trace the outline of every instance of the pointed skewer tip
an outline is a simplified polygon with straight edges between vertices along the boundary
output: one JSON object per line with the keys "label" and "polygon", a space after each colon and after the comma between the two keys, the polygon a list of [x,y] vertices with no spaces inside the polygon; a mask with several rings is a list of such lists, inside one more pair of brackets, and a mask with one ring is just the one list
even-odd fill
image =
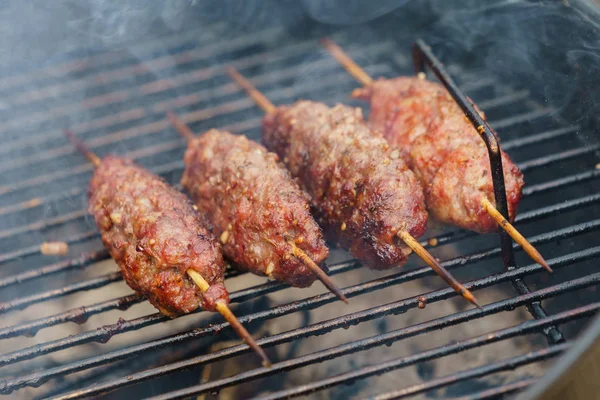
{"label": "pointed skewer tip", "polygon": [[78,138],[76,136],[72,131],[68,129],[64,129],[63,132],[65,136],[69,139],[77,151],[86,157],[94,166],[94,167],[98,167],[101,163],[101,159],[87,147],[85,143]]}
{"label": "pointed skewer tip", "polygon": [[226,70],[231,79],[240,85],[255,102],[258,106],[262,108],[265,113],[270,113],[276,110],[275,105],[263,94],[246,78],[233,67],[227,65]]}
{"label": "pointed skewer tip", "polygon": [[451,287],[466,300],[479,307],[475,296],[445,269],[410,233],[406,231],[400,230],[396,235],[402,240],[438,274]]}
{"label": "pointed skewer tip", "polygon": [[184,139],[188,142],[192,141],[195,137],[193,132],[185,122],[181,119],[174,113],[171,111],[166,111],[167,118],[170,123]]}
{"label": "pointed skewer tip", "polygon": [[[221,301],[216,303],[215,307],[217,310],[225,319],[249,347],[253,350],[261,357],[263,366],[271,367],[271,363],[263,349],[258,344],[251,335],[231,311],[226,303]],[[206,280],[196,271],[192,269],[187,269],[187,274],[200,289],[203,293],[209,290],[210,286]]]}
{"label": "pointed skewer tip", "polygon": [[301,249],[297,247],[293,240],[289,240],[288,242],[292,247],[293,255],[301,261],[306,267],[310,269],[325,286],[342,301],[347,304],[350,304],[347,298],[333,282],[329,276]]}
{"label": "pointed skewer tip", "polygon": [[544,267],[548,272],[553,273],[553,271],[546,261],[535,247],[507,220],[504,217],[487,198],[483,197],[481,203],[485,210],[498,224],[516,243],[520,245],[527,254],[537,263]]}
{"label": "pointed skewer tip", "polygon": [[348,73],[364,86],[369,86],[374,82],[372,77],[367,74],[365,70],[360,67],[342,48],[329,38],[322,38],[320,42],[339,63],[346,69]]}

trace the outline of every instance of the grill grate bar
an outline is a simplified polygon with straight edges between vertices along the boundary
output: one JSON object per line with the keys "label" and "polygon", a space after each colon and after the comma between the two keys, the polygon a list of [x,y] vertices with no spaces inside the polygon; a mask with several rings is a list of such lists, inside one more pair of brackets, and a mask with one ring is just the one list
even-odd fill
{"label": "grill grate bar", "polygon": [[509,93],[505,95],[499,96],[493,99],[481,101],[478,102],[478,107],[483,110],[492,108],[508,104],[513,103],[520,100],[524,100],[528,98],[531,93],[527,90],[516,90],[516,91]]}
{"label": "grill grate bar", "polygon": [[537,382],[539,378],[530,378],[513,382],[499,386],[493,387],[489,389],[485,390],[466,396],[455,398],[453,400],[476,400],[497,399],[504,398],[505,395],[520,391],[524,389]]}
{"label": "grill grate bar", "polygon": [[557,344],[544,349],[490,364],[480,367],[467,370],[430,381],[425,384],[412,386],[403,390],[377,396],[373,399],[380,400],[399,399],[462,381],[476,378],[504,371],[513,370],[521,366],[545,360],[559,355],[571,347],[570,343]]}
{"label": "grill grate bar", "polygon": [[[70,74],[84,71],[91,67],[106,67],[119,62],[131,56],[129,51],[117,50],[119,51],[106,52],[67,62],[41,69],[37,69],[23,73],[18,75],[8,76],[0,78],[0,90],[4,90],[16,86],[35,82],[44,79],[55,79],[59,77],[66,77]],[[135,57],[155,51],[164,49],[165,46],[178,45],[182,45],[187,41],[195,40],[193,42],[203,39],[203,33],[223,26],[223,23],[215,23],[199,29],[189,30],[182,34],[178,34],[168,37],[154,38],[144,43],[134,44],[132,48],[135,50]],[[211,38],[206,37],[207,41]]]}
{"label": "grill grate bar", "polygon": [[[364,367],[310,384],[300,386],[261,397],[262,400],[289,398],[307,394],[346,382],[350,382],[430,360],[519,336],[536,332],[545,327],[572,320],[574,311],[570,311],[538,320],[533,320],[511,327],[432,349],[405,357],[381,363],[375,366]],[[278,373],[321,362],[371,348],[385,342],[378,340],[378,336],[388,336],[399,331],[394,331],[389,333],[351,342],[286,361],[274,364],[271,368],[260,368],[233,376],[171,392],[160,396],[152,397],[156,400],[177,399],[212,391],[218,391],[224,388],[259,378],[267,377]],[[538,360],[538,354],[555,355],[568,348],[570,344],[565,343],[521,356],[514,359]],[[502,364],[506,368],[506,361],[489,365],[468,371],[485,370],[486,374],[498,372],[498,365]],[[451,383],[464,379],[459,372],[446,378]],[[508,364],[514,367],[523,365],[515,360]],[[594,311],[589,311],[584,314],[589,316]],[[439,381],[430,380],[429,384]]]}
{"label": "grill grate bar", "polygon": [[[83,218],[88,214],[83,210],[79,210],[50,219],[0,231],[0,238],[5,238],[17,234],[46,229],[57,226]],[[522,170],[527,169],[541,167],[553,162],[562,161],[583,154],[589,153],[598,150],[600,146],[590,146],[579,149],[575,149],[545,157],[529,160],[520,164]],[[140,149],[130,152],[129,155],[136,159],[141,155],[145,155],[149,153],[155,154],[166,149],[177,148],[182,145],[180,139],[175,139],[150,148]],[[34,254],[39,252],[39,246],[31,246],[31,247],[0,255],[0,264],[25,255]],[[63,240],[68,243],[75,243],[95,236],[91,231]],[[27,201],[21,204],[35,204],[35,206],[39,206],[44,203],[44,199],[36,198]],[[76,196],[80,195],[85,191],[82,189],[73,189],[69,195]],[[165,172],[170,173],[181,166],[178,163],[173,169],[169,169]],[[60,195],[55,195],[51,198],[60,198]]]}
{"label": "grill grate bar", "polygon": [[[93,110],[99,107],[118,102],[123,102],[135,96],[153,95],[211,79],[223,73],[222,68],[208,67],[181,74],[174,77],[157,80],[137,88],[130,88],[86,99],[83,103],[78,102],[50,110],[45,110],[11,122],[15,129],[34,122],[41,123],[46,122],[60,116],[67,116],[77,112],[83,107],[87,110]],[[295,57],[315,47],[311,40],[288,46],[284,51],[279,50],[274,55],[272,50],[232,60],[231,64],[240,69],[262,65],[266,65],[265,61],[273,63]],[[132,109],[121,113],[127,118],[117,118],[103,117],[77,125],[71,127],[78,134],[88,131],[99,125],[106,128],[114,124],[149,116],[144,109]],[[0,153],[16,150],[30,144],[38,146],[52,139],[62,138],[62,133],[59,129],[43,135],[32,135],[4,146]],[[194,98],[201,99],[204,93],[213,100],[226,94],[236,93],[241,90],[239,86],[228,83],[213,89],[203,90],[195,93]],[[384,42],[373,46],[369,49],[374,55],[389,51],[391,46],[390,42]],[[156,104],[154,108],[154,112],[164,112],[163,108],[165,104],[172,103],[175,107],[181,99],[177,98]],[[329,60],[322,60],[318,63],[314,62],[305,65],[324,66],[335,65]],[[294,68],[283,72],[279,71],[273,75],[290,74],[292,70],[298,74]],[[268,75],[263,74],[258,79],[268,81]]]}
{"label": "grill grate bar", "polygon": [[106,249],[102,249],[91,253],[83,254],[77,258],[45,266],[41,268],[14,275],[0,280],[0,288],[22,283],[37,278],[77,268],[81,268],[102,260],[108,259],[110,256]]}
{"label": "grill grate bar", "polygon": [[[0,264],[1,264],[31,255],[40,253],[40,244],[27,247],[6,253],[0,255]],[[93,230],[86,232],[82,233],[71,236],[63,240],[65,242],[70,245],[99,237],[97,230]],[[29,273],[25,271],[18,280],[20,284],[21,283],[29,279],[24,277]],[[30,278],[33,279],[34,277]]]}
{"label": "grill grate bar", "polygon": [[[40,329],[62,323],[79,319],[80,310],[85,310],[86,317],[113,309],[112,305],[121,302],[128,305],[128,299],[130,295],[95,305],[81,307],[56,315],[47,317],[13,326],[0,329],[0,339],[11,337],[23,334],[32,334],[36,332]],[[516,219],[519,222],[529,222],[550,214],[577,208],[600,201],[600,194],[587,196],[576,200],[569,201],[519,214]],[[467,231],[453,231],[448,234],[437,237],[439,244],[445,244],[456,239],[459,236],[467,237],[474,236],[474,233]],[[21,281],[26,281],[23,273],[18,279]],[[429,246],[427,241],[423,241],[423,246]],[[82,266],[86,265],[88,263],[83,263]]]}
{"label": "grill grate bar", "polygon": [[[57,367],[45,369],[44,371],[6,380],[0,382],[0,393],[7,393],[25,386],[39,385],[51,379],[120,360],[151,350],[220,332],[229,325],[223,323],[211,325],[203,329],[197,329],[161,339],[155,340]],[[289,314],[301,310],[313,309],[335,301],[336,297],[330,292],[263,311],[239,317],[240,322],[261,321]],[[396,284],[409,281],[419,277],[431,275],[429,268],[422,268],[412,271],[399,273],[394,275],[345,288],[342,292],[348,297],[352,297]],[[484,288],[542,271],[543,267],[536,264],[527,266],[465,283],[465,287],[471,290]],[[580,285],[589,286],[600,282],[600,273],[598,273],[570,281],[521,297],[515,297],[507,301],[516,301],[522,299],[535,300],[538,294],[554,295],[568,291],[579,289]],[[567,265],[600,256],[600,246],[553,259],[547,262],[554,268],[561,268]],[[391,303],[368,311],[366,315],[375,314],[381,316],[391,313],[400,313],[418,306],[419,298],[415,297]],[[452,288],[445,288],[424,295],[428,304],[447,299],[457,295]],[[147,321],[160,318],[161,314],[155,314],[135,320]],[[233,295],[236,301],[241,301],[236,291]],[[284,286],[275,283],[260,286]],[[108,331],[114,329],[114,325],[105,327]],[[244,291],[253,292],[255,288]],[[7,354],[2,359],[6,360]]]}
{"label": "grill grate bar", "polygon": [[[57,263],[35,270],[29,271],[11,276],[0,280],[0,288],[23,283],[27,281],[76,268],[81,268],[89,266],[97,261],[101,261],[110,257],[108,253],[99,251],[82,256],[78,259],[71,260]],[[515,221],[520,223],[530,222],[561,212],[577,209],[600,201],[600,194],[583,197],[542,208],[519,214]],[[448,244],[471,237],[476,236],[474,232],[462,230],[455,230],[436,237],[437,242],[436,246]],[[93,230],[83,234],[79,234],[65,240],[66,243],[70,244],[84,240],[99,237],[97,231]],[[39,246],[32,246],[21,251],[7,253],[5,257],[0,256],[0,264],[15,253],[19,254],[15,258],[28,254],[39,252]],[[429,240],[424,240],[420,242],[425,248],[433,247],[429,244]]]}
{"label": "grill grate bar", "polygon": [[[377,336],[378,343],[391,343],[429,332],[503,312],[509,311],[534,300],[540,300],[552,297],[569,290],[577,290],[592,283],[582,281],[578,282],[572,281],[568,289],[564,288],[551,287],[534,292],[530,294],[503,300],[484,306],[480,309],[471,309],[407,327]],[[398,313],[406,311],[409,302],[414,303],[415,297],[342,316],[336,318],[261,339],[257,342],[263,347],[269,347],[312,336],[325,334],[333,330],[342,328],[378,318],[391,313]],[[94,396],[147,380],[155,378],[184,369],[219,361],[249,352],[249,348],[245,345],[238,345],[216,352],[144,371],[77,391],[75,398],[90,396]],[[586,316],[600,309],[600,302],[584,310],[580,308],[572,318],[578,318]]]}
{"label": "grill grate bar", "polygon": [[0,339],[4,339],[22,335],[34,336],[40,329],[67,322],[75,322],[80,324],[86,321],[90,316],[116,309],[125,310],[135,304],[145,301],[146,298],[134,294],[86,306],[83,306],[63,312],[58,314],[43,318],[0,329]]}
{"label": "grill grate bar", "polygon": [[0,240],[21,234],[34,231],[43,231],[49,228],[64,225],[65,223],[84,218],[87,216],[87,210],[84,209],[71,212],[52,218],[36,222],[26,225],[22,225],[17,227],[5,229],[0,232]]}
{"label": "grill grate bar", "polygon": [[588,181],[600,177],[600,169],[594,169],[594,170],[582,172],[577,174],[567,176],[542,183],[524,187],[523,192],[524,196],[541,193],[560,188],[564,188],[571,185]]}
{"label": "grill grate bar", "polygon": [[[524,146],[537,143],[543,141],[553,139],[570,134],[574,134],[580,129],[579,125],[547,131],[527,137],[504,142],[502,146],[505,150]],[[22,211],[32,208],[38,207],[48,202],[69,196],[74,197],[84,192],[79,188],[75,188],[66,194],[62,193],[39,198],[35,198],[6,206],[0,208],[0,215],[8,214],[13,212]],[[249,129],[256,128],[261,125],[258,123],[249,125]],[[62,132],[59,132],[57,136],[62,138]],[[80,133],[82,133],[74,126],[73,129]],[[260,122],[260,119],[255,120]]]}
{"label": "grill grate bar", "polygon": [[582,147],[569,150],[546,156],[525,162],[519,163],[518,165],[522,172],[530,169],[537,168],[559,162],[564,161],[580,156],[596,152],[596,151],[600,150],[600,145],[587,145]]}
{"label": "grill grate bar", "polygon": [[[214,101],[222,97],[239,92],[240,88],[231,83],[227,83],[214,88],[204,89],[187,96],[180,96],[174,99],[165,100],[148,107],[153,112],[149,114],[144,111],[141,113],[132,113],[131,119],[136,119],[164,114],[164,113],[172,108],[199,103],[208,99]],[[52,160],[65,155],[73,153],[72,145],[66,145],[55,148],[49,151],[45,150],[31,154],[29,157],[25,157],[18,160],[7,160],[7,162],[0,164],[0,172],[3,172],[21,167],[28,166],[42,162],[46,160]],[[279,72],[260,74],[258,78],[266,83],[274,83],[297,76],[297,69],[287,69]],[[332,62],[318,60],[303,65],[312,68],[316,71],[321,70],[333,69],[336,65]],[[87,141],[88,146],[91,148],[97,147],[96,141],[100,141],[103,144],[112,143],[116,140],[106,141],[105,135],[99,138]],[[380,43],[375,50],[377,50],[389,48],[389,44],[384,47]],[[52,136],[62,140],[62,132],[58,132]],[[100,102],[99,100],[97,106],[103,106],[108,105],[106,101]],[[132,97],[132,90],[122,91]],[[44,142],[48,139],[49,135],[43,135]],[[70,112],[75,112],[79,110],[67,110]],[[211,107],[217,109],[223,106]],[[117,120],[120,124],[123,120]],[[83,131],[77,131],[79,135]],[[166,87],[161,90],[167,90]],[[76,106],[80,107],[77,102]],[[237,102],[230,102],[233,104]]]}
{"label": "grill grate bar", "polygon": [[76,283],[62,287],[62,288],[36,294],[2,303],[0,303],[0,314],[17,309],[24,308],[33,304],[53,299],[75,293],[79,291],[95,289],[122,280],[122,278],[119,272],[116,272]]}
{"label": "grill grate bar", "polygon": [[257,42],[267,40],[282,31],[278,27],[238,37],[228,41],[212,42],[205,47],[185,51],[179,54],[168,54],[140,64],[129,65],[108,71],[104,70],[96,73],[92,76],[88,76],[81,79],[75,79],[18,94],[13,94],[6,102],[12,106],[22,105],[52,97],[56,100],[57,95],[68,93],[78,90],[85,90],[130,78],[133,76],[151,73],[196,61],[206,60],[218,54],[222,54],[228,51],[239,49]]}
{"label": "grill grate bar", "polygon": [[533,120],[543,117],[547,116],[555,110],[549,107],[544,107],[537,110],[511,116],[497,121],[493,123],[489,123],[489,125],[493,125],[494,130],[498,130],[505,129],[509,127]]}
{"label": "grill grate bar", "polygon": [[[166,129],[170,129],[170,125],[164,117],[159,120],[151,123],[114,132],[91,140],[86,143],[91,149],[125,139],[131,139],[153,133],[157,133]],[[20,190],[40,184],[47,184],[53,180],[68,177],[93,170],[90,165],[84,163],[72,167],[68,170],[63,170],[46,174],[42,174],[32,178],[23,180],[9,185],[0,186],[0,195],[4,195]],[[188,113],[188,115],[193,115],[196,121],[201,121],[213,117],[252,108],[253,104],[251,99],[244,98],[214,107],[204,109],[199,111]],[[314,82],[310,84],[296,87],[288,91],[278,89],[268,93],[269,97],[275,101],[292,97],[299,97],[301,93],[308,92],[314,90],[337,85],[343,81],[347,81],[347,77],[339,76],[330,78],[325,82]],[[386,65],[381,65],[376,69],[387,69]],[[71,146],[68,152],[74,152]],[[145,149],[137,149],[142,151]]]}
{"label": "grill grate bar", "polygon": [[[70,294],[79,291],[93,289],[100,287],[122,280],[120,273],[113,273],[80,282],[57,289],[13,300],[0,304],[0,314],[16,309],[23,308],[32,304]],[[592,231],[600,227],[600,220],[594,220],[529,238],[532,244],[542,243]],[[446,268],[454,268],[500,255],[500,249],[496,248],[482,252],[472,254],[462,257],[457,257],[441,263]],[[263,294],[278,290],[286,286],[277,284],[266,284],[245,290],[243,295],[238,296],[251,298]],[[411,280],[423,276],[431,275],[432,271],[426,267],[422,267],[409,273],[401,273],[388,277],[390,279],[405,275]],[[357,263],[352,260],[334,265],[330,269],[330,273],[334,274],[357,267]],[[104,340],[105,336],[98,333],[94,336],[88,332],[80,335],[71,336],[68,340],[73,341],[77,338],[85,337],[86,343],[94,337]],[[129,325],[117,324],[117,326],[110,329],[111,336],[118,333],[127,326],[128,330],[135,329]],[[146,317],[138,318],[136,323],[146,327],[146,318],[155,318],[161,314],[153,314]],[[41,344],[16,352],[16,353],[46,345]],[[64,342],[68,338],[49,343]]]}
{"label": "grill grate bar", "polygon": [[582,128],[578,125],[574,125],[566,127],[559,128],[528,136],[507,141],[502,143],[502,148],[506,151],[510,149],[527,146],[527,145],[538,144],[543,141],[559,138],[566,135],[575,134]]}

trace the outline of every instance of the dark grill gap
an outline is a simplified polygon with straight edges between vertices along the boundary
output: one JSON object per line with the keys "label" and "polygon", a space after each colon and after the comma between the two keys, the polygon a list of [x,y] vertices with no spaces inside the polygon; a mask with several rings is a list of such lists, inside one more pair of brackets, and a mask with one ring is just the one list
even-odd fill
{"label": "dark grill gap", "polygon": [[[345,102],[353,83],[329,57],[320,57],[316,40],[270,39],[281,31],[268,30],[212,44],[209,35],[185,34],[142,45],[149,57],[142,65],[123,51],[92,56],[85,63],[75,61],[37,73],[0,80],[0,96],[9,95],[36,82],[45,88],[21,91],[10,100],[25,111],[8,118],[0,129],[3,176],[25,176],[21,179],[3,179],[0,186],[0,217],[3,222],[0,232],[0,297],[0,312],[5,314],[32,305],[120,282],[120,274],[87,275],[44,290],[27,289],[27,284],[71,272],[87,273],[88,266],[107,257],[81,207],[90,170],[62,138],[60,130],[67,116],[84,110],[94,116],[72,128],[102,155],[114,147],[174,182],[181,171],[183,142],[170,131],[162,115],[171,108],[198,131],[214,126],[255,137],[260,124],[260,114],[235,85],[224,79],[220,54],[236,54],[228,62],[247,73],[276,103],[290,102],[300,96],[331,102]],[[580,266],[600,256],[600,243],[587,240],[589,245],[559,252],[548,262],[559,272],[576,270],[556,284],[531,290],[519,284],[525,276],[534,278],[543,269],[536,265],[516,267],[466,282],[468,289],[483,290],[507,282],[517,282],[518,295],[474,309],[459,312],[364,339],[357,340],[277,363],[272,371],[257,369],[166,394],[159,398],[174,398],[215,390],[327,360],[479,319],[533,304],[535,320],[462,341],[332,377],[321,377],[313,383],[273,393],[264,398],[281,398],[308,393],[432,359],[515,337],[546,331],[552,335],[551,343],[562,341],[553,327],[596,314],[600,303],[576,304],[569,310],[548,316],[536,308],[544,301],[599,285],[600,275]],[[600,215],[596,212],[600,194],[583,186],[596,183],[600,171],[593,168],[599,146],[579,142],[575,147],[541,154],[527,149],[577,138],[582,128],[548,115],[552,110],[533,104],[529,90],[510,90],[483,69],[467,71],[457,65],[451,69],[465,92],[493,91],[492,97],[473,96],[485,111],[505,108],[518,101],[529,105],[490,123],[503,137],[503,130],[517,129],[521,124],[540,120],[539,129],[503,141],[503,149],[528,154],[519,164],[527,175],[547,167],[567,165],[576,158],[587,157],[586,168],[561,170],[525,186],[523,203],[537,206],[520,212],[516,226],[529,228],[531,242],[538,246],[576,240],[600,229]],[[58,398],[76,398],[102,394],[192,367],[206,365],[247,353],[245,344],[141,371],[134,370],[83,389],[77,385],[81,372],[105,365],[221,332],[228,326],[220,322],[149,341],[143,340],[111,351],[89,352],[75,360],[52,366],[38,357],[91,342],[103,343],[118,335],[141,330],[168,320],[159,314],[150,314],[1,354],[0,364],[8,368],[19,361],[27,365],[13,377],[6,373],[0,383],[2,394],[71,376]],[[416,310],[418,295],[350,313],[285,332],[276,333],[259,340],[264,347],[272,347],[335,331],[345,327]],[[69,322],[79,322],[112,310],[125,310],[142,301],[134,294],[85,305],[73,304],[53,316],[33,318],[0,329],[0,340],[36,334],[39,330]],[[403,397],[555,356],[569,347],[567,343],[445,376],[389,394],[382,394],[382,398]],[[410,74],[404,48],[385,40],[357,49],[347,46],[354,58],[366,53],[375,60],[367,70],[372,75]],[[323,294],[240,315],[241,322],[267,321],[287,315],[317,309],[335,301],[331,294]],[[433,276],[428,267],[402,270],[343,289],[349,298]],[[61,261],[39,258],[39,237],[25,238],[41,231],[44,238],[56,234],[84,254]],[[489,239],[486,246],[443,261],[444,266],[450,270],[487,260],[499,270],[501,250]],[[284,285],[269,283],[236,291],[231,299],[242,302],[287,289]],[[585,207],[591,214],[583,221],[531,230],[531,223],[545,223]],[[439,246],[462,243],[479,235],[449,229],[435,236]],[[294,61],[309,58],[302,66],[328,79],[288,87],[300,73]],[[174,64],[172,75],[132,85],[127,79],[130,75],[149,76],[153,68],[167,68],[170,59]],[[529,378],[472,395],[483,398],[520,389],[534,382]],[[431,308],[456,296],[447,288],[423,294]],[[573,193],[564,201],[557,200],[538,206],[542,194],[558,190]],[[351,260],[331,265],[332,275],[355,271],[360,266]],[[150,56],[161,46],[173,46],[174,58]],[[46,217],[42,211],[64,201],[73,206]],[[346,32],[334,36],[342,45],[351,45],[353,34]],[[49,109],[38,109],[51,93],[60,97]],[[113,87],[112,92],[99,94],[91,89],[101,86]],[[50,130],[40,130],[40,123],[56,122]],[[111,113],[109,106],[120,106],[118,113]],[[142,106],[128,100],[144,98]],[[249,48],[241,57],[235,52]]]}

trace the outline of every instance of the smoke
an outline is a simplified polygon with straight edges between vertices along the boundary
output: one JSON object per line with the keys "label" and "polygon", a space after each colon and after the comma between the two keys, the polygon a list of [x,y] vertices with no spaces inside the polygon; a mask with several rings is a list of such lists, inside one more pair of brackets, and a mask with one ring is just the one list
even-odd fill
{"label": "smoke", "polygon": [[359,0],[303,0],[306,9],[311,18],[323,23],[339,25],[352,25],[367,22],[386,14],[402,6],[407,0],[371,0],[367,1]]}

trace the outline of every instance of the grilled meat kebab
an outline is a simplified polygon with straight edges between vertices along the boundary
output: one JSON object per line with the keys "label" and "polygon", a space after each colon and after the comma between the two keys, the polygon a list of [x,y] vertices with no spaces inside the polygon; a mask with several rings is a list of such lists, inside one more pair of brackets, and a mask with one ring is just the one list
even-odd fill
{"label": "grilled meat kebab", "polygon": [[253,273],[281,281],[296,287],[308,287],[318,277],[343,300],[347,301],[318,265],[324,262],[329,253],[320,228],[311,216],[308,196],[291,177],[289,173],[280,163],[277,155],[268,151],[265,147],[243,136],[213,129],[195,137],[189,128],[172,113],[168,113],[169,118],[178,131],[189,140],[185,156],[185,170],[181,181],[200,211],[208,215],[222,244],[225,257],[233,261],[242,268]]}
{"label": "grilled meat kebab", "polygon": [[[444,87],[437,83],[415,77],[399,77],[390,80],[378,79],[368,86],[354,91],[352,96],[371,102],[369,121],[373,128],[381,132],[392,145],[400,148],[407,161],[423,185],[429,212],[438,220],[481,233],[496,232],[499,224],[482,208],[482,197],[495,202],[488,151],[478,132],[465,117],[463,112]],[[510,222],[514,220],[524,184],[523,174],[503,150],[502,159]]]}
{"label": "grilled meat kebab", "polygon": [[276,107],[233,68],[229,68],[229,73],[267,113],[263,120],[263,142],[268,149],[277,153],[304,190],[310,195],[316,218],[329,238],[338,242],[369,267],[376,269],[386,269],[404,264],[412,250],[416,251],[442,278],[472,303],[477,304],[474,296],[446,271],[415,239],[424,233],[428,216],[421,187],[416,177],[401,158],[399,150],[391,147],[381,135],[371,130],[364,121],[360,110],[339,104],[332,108],[324,104],[310,101],[299,101],[291,105]]}
{"label": "grilled meat kebab", "polygon": [[265,364],[270,364],[265,354],[228,308],[229,296],[224,284],[225,265],[220,244],[213,235],[205,218],[195,210],[187,197],[147,170],[128,160],[114,156],[108,156],[101,159],[90,152],[72,133],[64,132],[75,145],[96,167],[89,188],[89,211],[94,217],[104,244],[119,267],[125,281],[132,289],[146,297],[162,313],[171,318],[194,311],[199,307],[209,311],[219,311],[244,340],[262,357]]}
{"label": "grilled meat kebab", "polygon": [[[351,75],[365,86],[353,92],[353,96],[370,102],[371,110],[369,121],[371,127],[382,134],[390,144],[401,149],[403,157],[423,185],[428,211],[438,220],[480,233],[496,232],[501,226],[536,261],[548,270],[553,271],[541,255],[511,224],[517,213],[524,183],[523,174],[502,149],[501,155],[509,217],[509,222],[495,209],[495,198],[489,156],[484,141],[447,90],[439,84],[426,80],[424,73],[414,77],[402,77],[373,80],[331,40],[324,39],[323,44]],[[478,110],[483,119],[484,114]]]}

